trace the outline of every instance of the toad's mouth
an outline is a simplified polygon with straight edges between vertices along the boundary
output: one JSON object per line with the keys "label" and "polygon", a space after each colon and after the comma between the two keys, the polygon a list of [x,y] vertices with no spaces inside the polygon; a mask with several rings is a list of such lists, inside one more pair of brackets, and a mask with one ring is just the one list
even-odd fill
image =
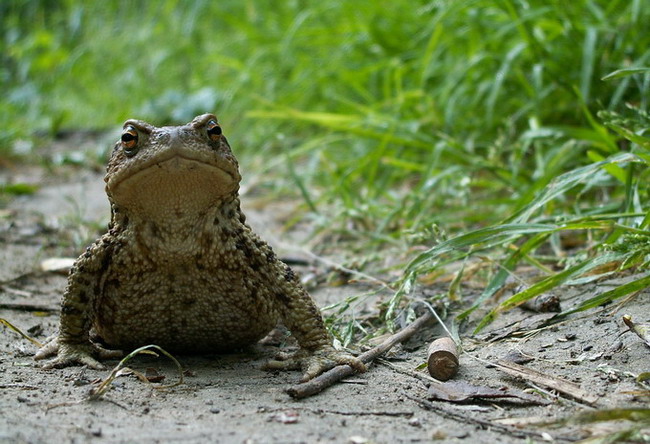
{"label": "toad's mouth", "polygon": [[131,165],[125,168],[120,171],[116,171],[114,175],[106,180],[108,189],[115,190],[124,182],[151,168],[160,168],[162,165],[175,160],[180,164],[186,161],[187,163],[195,162],[221,170],[232,178],[233,181],[239,181],[239,174],[236,167],[232,162],[201,151],[188,150],[182,147],[174,147],[158,153],[154,156]]}
{"label": "toad's mouth", "polygon": [[226,197],[236,192],[238,188],[238,177],[232,172],[216,165],[175,153],[144,165],[136,171],[107,183],[107,187],[114,203],[130,212],[151,219],[158,219],[173,215],[186,215],[203,212],[212,207],[216,206]]}

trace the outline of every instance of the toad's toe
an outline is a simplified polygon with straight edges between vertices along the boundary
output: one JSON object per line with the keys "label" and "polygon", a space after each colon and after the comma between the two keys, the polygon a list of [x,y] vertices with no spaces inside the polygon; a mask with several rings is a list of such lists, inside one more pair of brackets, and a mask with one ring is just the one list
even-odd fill
{"label": "toad's toe", "polygon": [[319,349],[313,352],[308,352],[304,350],[300,350],[292,354],[282,353],[266,363],[263,368],[267,370],[290,370],[303,369],[302,382],[307,381],[338,365],[349,365],[358,372],[364,372],[367,368],[359,359],[346,352],[336,350],[330,346],[326,346]]}
{"label": "toad's toe", "polygon": [[35,360],[42,360],[54,356],[54,359],[46,362],[42,367],[46,369],[60,368],[77,365],[85,365],[91,368],[99,370],[104,369],[104,365],[100,363],[98,359],[109,359],[122,357],[123,353],[118,350],[108,350],[90,342],[82,344],[71,344],[61,341],[57,338],[48,343],[35,354]]}

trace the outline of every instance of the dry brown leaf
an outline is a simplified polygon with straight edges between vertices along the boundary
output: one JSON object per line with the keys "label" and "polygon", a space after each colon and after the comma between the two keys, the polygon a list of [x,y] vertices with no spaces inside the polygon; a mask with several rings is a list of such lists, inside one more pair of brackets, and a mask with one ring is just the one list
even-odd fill
{"label": "dry brown leaf", "polygon": [[480,400],[485,399],[496,400],[500,399],[507,402],[518,401],[529,404],[547,405],[551,402],[543,398],[504,386],[498,389],[482,386],[473,385],[462,381],[449,381],[442,383],[435,383],[430,385],[428,395],[428,400],[441,400],[453,402],[461,402],[469,400]]}

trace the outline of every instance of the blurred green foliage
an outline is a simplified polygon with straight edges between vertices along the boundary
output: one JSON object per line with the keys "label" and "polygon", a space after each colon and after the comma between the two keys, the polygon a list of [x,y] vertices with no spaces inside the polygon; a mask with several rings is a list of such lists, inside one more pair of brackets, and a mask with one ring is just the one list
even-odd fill
{"label": "blurred green foliage", "polygon": [[280,2],[236,1],[105,1],[101,2],[16,0],[0,4],[3,40],[1,78],[8,93],[2,99],[4,121],[11,124],[12,118],[34,129],[112,125],[134,115],[164,123],[184,121],[207,108],[218,111],[237,125],[251,109],[287,107],[297,110],[359,115],[378,133],[388,125],[407,138],[429,143],[439,131],[466,138],[465,144],[491,144],[500,130],[530,128],[532,118],[537,125],[585,123],[582,102],[593,110],[618,107],[628,100],[644,108],[646,100],[639,90],[639,78],[627,78],[620,82],[601,82],[599,78],[619,68],[645,63],[650,38],[644,28],[650,15],[640,0],[598,1],[421,1],[417,2],[293,1]]}

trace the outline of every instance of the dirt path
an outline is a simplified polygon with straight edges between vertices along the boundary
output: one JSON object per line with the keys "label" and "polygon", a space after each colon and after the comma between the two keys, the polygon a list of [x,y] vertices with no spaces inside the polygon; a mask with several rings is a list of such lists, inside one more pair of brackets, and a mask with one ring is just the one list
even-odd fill
{"label": "dirt path", "polygon": [[[650,322],[650,300],[647,290],[632,299],[540,329],[530,313],[515,309],[503,316],[478,338],[463,336],[466,353],[461,356],[461,369],[455,380],[495,388],[536,389],[549,405],[531,405],[515,401],[482,400],[457,404],[427,399],[427,388],[416,367],[425,361],[426,344],[437,335],[433,327],[390,355],[390,363],[373,365],[368,373],[354,377],[314,397],[295,402],[283,391],[300,377],[297,372],[271,373],[260,370],[260,365],[277,351],[276,347],[260,345],[245,354],[179,357],[186,374],[185,384],[166,390],[156,390],[131,375],[118,378],[109,393],[98,401],[86,401],[90,386],[109,372],[78,368],[44,371],[31,358],[37,348],[5,327],[0,332],[0,442],[105,442],[240,442],[254,443],[277,442],[454,442],[522,442],[526,437],[535,442],[554,437],[559,442],[574,441],[603,430],[592,425],[553,428],[525,425],[525,418],[553,419],[596,408],[647,407],[648,398],[629,394],[641,390],[633,377],[650,369],[650,349],[624,327],[620,317],[626,313],[639,322]],[[66,282],[63,275],[38,271],[42,259],[60,256],[75,256],[80,250],[77,240],[88,234],[80,220],[104,224],[108,218],[101,174],[79,171],[54,181],[42,175],[43,188],[34,195],[17,199],[3,211],[0,221],[0,316],[41,340],[55,332],[58,321],[58,303]],[[592,406],[536,384],[519,381],[489,364],[514,355],[528,367],[575,384],[596,398]],[[177,380],[177,370],[169,360],[139,357],[131,365],[140,371],[151,368],[165,377],[163,384]],[[568,290],[560,298],[569,307],[619,282],[602,282]],[[270,212],[248,212],[250,222],[273,244]],[[364,290],[350,286],[342,288],[321,288],[313,294],[319,303]],[[630,425],[620,422],[607,424],[617,430]]]}

